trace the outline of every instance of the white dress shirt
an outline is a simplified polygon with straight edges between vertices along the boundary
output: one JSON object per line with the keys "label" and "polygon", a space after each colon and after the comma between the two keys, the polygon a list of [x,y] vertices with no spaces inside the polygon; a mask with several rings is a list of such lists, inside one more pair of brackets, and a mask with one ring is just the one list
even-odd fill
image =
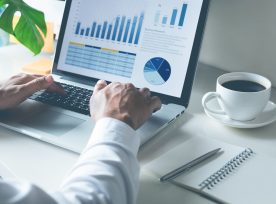
{"label": "white dress shirt", "polygon": [[137,154],[140,142],[140,138],[135,135],[135,131],[126,124],[118,120],[110,118],[103,118],[97,122],[89,142],[82,154],[69,175],[65,179],[60,188],[54,192],[47,192],[35,185],[27,182],[20,181],[0,180],[0,203],[5,204],[89,204],[134,204],[136,200],[138,190],[139,168],[139,164],[137,160]]}

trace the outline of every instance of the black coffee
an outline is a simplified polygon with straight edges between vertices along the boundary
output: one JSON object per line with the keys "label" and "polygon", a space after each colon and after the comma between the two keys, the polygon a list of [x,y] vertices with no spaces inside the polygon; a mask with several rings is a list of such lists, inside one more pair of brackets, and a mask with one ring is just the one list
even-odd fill
{"label": "black coffee", "polygon": [[234,81],[229,81],[222,84],[222,86],[228,89],[235,90],[233,91],[248,92],[256,92],[260,91],[265,90],[265,87],[262,85],[258,83],[250,81],[242,80],[232,80]]}

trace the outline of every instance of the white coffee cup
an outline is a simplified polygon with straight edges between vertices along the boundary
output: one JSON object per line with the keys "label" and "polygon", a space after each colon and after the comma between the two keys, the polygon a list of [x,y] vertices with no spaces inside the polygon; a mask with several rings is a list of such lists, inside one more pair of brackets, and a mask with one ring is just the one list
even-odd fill
{"label": "white coffee cup", "polygon": [[[242,72],[233,72],[222,75],[217,78],[216,92],[209,92],[204,95],[202,99],[202,104],[205,110],[211,113],[220,114],[225,114],[234,120],[243,121],[247,121],[255,119],[264,109],[268,103],[270,98],[271,90],[271,84],[270,80],[264,77],[257,74]],[[240,81],[245,81],[254,82],[262,86],[263,86],[263,90],[251,92],[250,91],[227,88],[225,83],[231,81],[233,83]],[[210,108],[206,103],[215,98],[218,100],[221,109]]]}

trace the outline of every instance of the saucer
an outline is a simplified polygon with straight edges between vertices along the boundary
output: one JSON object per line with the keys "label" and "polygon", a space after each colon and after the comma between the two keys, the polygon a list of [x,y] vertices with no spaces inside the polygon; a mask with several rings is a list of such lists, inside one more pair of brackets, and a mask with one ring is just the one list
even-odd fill
{"label": "saucer", "polygon": [[[270,101],[269,101],[263,112],[254,119],[249,121],[240,121],[234,120],[230,118],[226,115],[212,113],[207,110],[205,110],[206,115],[215,120],[228,126],[238,128],[255,128],[264,126],[272,123],[276,121],[276,104]],[[216,99],[214,99],[210,101],[209,104],[215,108],[219,109],[219,105],[216,101]]]}

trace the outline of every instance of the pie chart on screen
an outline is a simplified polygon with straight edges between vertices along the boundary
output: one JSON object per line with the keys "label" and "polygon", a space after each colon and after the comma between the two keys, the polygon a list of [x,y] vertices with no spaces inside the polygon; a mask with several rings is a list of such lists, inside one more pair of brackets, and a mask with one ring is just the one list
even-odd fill
{"label": "pie chart on screen", "polygon": [[167,60],[164,59],[160,57],[150,59],[145,65],[144,70],[144,76],[145,78],[150,84],[155,85],[161,85],[167,82],[170,77],[171,73],[171,69],[170,65]]}

